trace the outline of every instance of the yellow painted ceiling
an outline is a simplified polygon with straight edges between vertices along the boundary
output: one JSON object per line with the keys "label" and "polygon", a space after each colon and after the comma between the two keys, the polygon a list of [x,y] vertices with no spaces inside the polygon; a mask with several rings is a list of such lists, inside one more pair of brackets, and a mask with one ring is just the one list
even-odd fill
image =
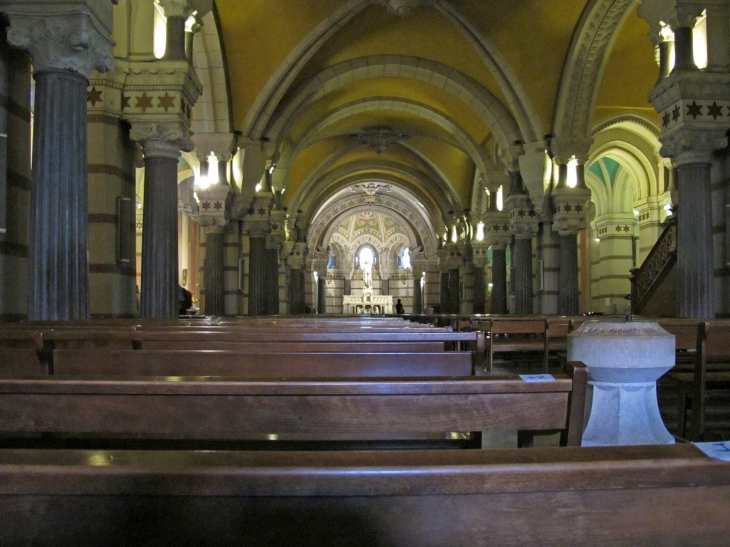
{"label": "yellow painted ceiling", "polygon": [[[565,60],[576,25],[588,0],[452,0],[501,52],[547,132],[551,132],[557,93]],[[230,86],[235,128],[242,131],[245,119],[270,80],[313,29],[346,4],[347,0],[215,0],[221,23]],[[419,8],[407,19],[390,15],[382,5],[369,5],[313,52],[287,92],[285,100],[300,86],[325,69],[347,60],[373,55],[405,55],[437,61],[472,78],[495,95],[509,109],[502,90],[472,44],[435,6]],[[446,142],[451,136],[432,122],[393,108],[356,114],[340,120],[325,130],[326,138],[307,147],[290,165],[286,199],[291,199],[300,184],[315,172],[326,173],[342,165],[360,161],[388,160],[425,172],[425,167],[413,154],[397,147],[380,156],[362,146],[350,149],[353,141],[346,135],[374,125],[387,125],[400,132],[414,134],[408,144],[429,160],[446,178],[465,206],[470,207],[475,163],[461,151]],[[455,120],[478,144],[490,141],[492,129],[481,121],[471,106],[435,84],[404,77],[375,77],[341,86],[303,106],[286,135],[280,135],[282,147],[298,142],[311,127],[344,105],[377,97],[393,97],[426,105]],[[613,48],[599,90],[595,121],[622,110],[634,110],[657,118],[645,96],[652,87],[657,75],[647,25],[633,13],[629,16]],[[440,136],[443,140],[416,135],[420,133]],[[331,166],[323,167],[324,161],[338,157]],[[376,170],[362,172],[371,177]]]}

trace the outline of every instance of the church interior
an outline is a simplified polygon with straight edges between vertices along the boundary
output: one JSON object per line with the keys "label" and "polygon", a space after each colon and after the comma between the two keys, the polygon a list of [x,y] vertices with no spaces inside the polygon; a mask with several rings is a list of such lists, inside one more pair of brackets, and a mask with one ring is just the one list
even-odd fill
{"label": "church interior", "polygon": [[[712,545],[729,530],[730,470],[719,453],[730,447],[730,239],[730,0],[0,0],[0,368],[0,492],[0,544],[157,545],[226,545],[247,534],[252,545],[671,545]],[[530,503],[541,506],[531,523],[520,516]],[[76,519],[85,515],[60,536],[57,522]]]}

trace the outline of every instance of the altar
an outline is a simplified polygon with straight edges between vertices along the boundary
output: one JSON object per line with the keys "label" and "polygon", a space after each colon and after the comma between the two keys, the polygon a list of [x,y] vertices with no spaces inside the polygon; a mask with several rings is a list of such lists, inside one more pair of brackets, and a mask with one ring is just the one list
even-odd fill
{"label": "altar", "polygon": [[370,293],[366,293],[358,296],[352,295],[344,295],[343,300],[344,312],[347,314],[391,314],[393,306],[393,297],[390,295],[373,295]]}

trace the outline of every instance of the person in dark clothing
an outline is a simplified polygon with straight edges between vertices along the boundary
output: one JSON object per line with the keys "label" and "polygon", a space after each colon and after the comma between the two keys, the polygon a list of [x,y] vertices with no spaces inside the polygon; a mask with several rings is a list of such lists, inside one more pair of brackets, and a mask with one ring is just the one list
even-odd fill
{"label": "person in dark clothing", "polygon": [[404,314],[405,312],[404,308],[401,302],[401,299],[398,299],[395,307],[396,313],[397,314]]}
{"label": "person in dark clothing", "polygon": [[179,314],[184,315],[188,313],[188,309],[192,307],[192,293],[184,288],[178,284],[179,292]]}

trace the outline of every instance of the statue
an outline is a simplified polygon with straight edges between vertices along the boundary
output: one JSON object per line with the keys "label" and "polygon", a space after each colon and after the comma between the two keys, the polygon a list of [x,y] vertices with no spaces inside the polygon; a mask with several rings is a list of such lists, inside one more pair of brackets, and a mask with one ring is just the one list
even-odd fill
{"label": "statue", "polygon": [[361,266],[363,273],[363,292],[372,292],[372,265],[369,260],[366,259]]}

